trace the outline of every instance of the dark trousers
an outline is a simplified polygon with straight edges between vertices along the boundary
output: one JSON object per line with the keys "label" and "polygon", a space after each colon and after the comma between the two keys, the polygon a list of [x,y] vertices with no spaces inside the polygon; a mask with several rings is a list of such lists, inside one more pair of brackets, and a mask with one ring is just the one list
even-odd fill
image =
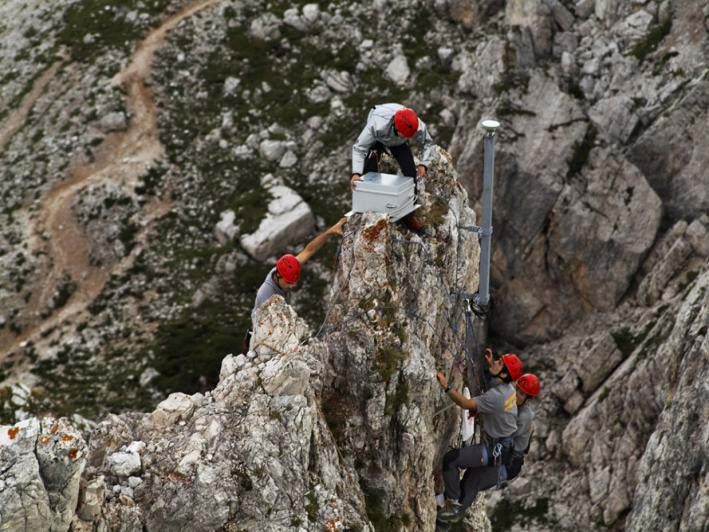
{"label": "dark trousers", "polygon": [[396,160],[404,176],[411,177],[414,179],[414,190],[417,195],[417,176],[416,167],[410,146],[406,143],[396,146],[385,147],[381,142],[375,142],[370,148],[365,160],[363,172],[378,172],[379,161],[383,152],[388,151]]}
{"label": "dark trousers", "polygon": [[486,468],[488,461],[487,451],[484,444],[476,444],[449,451],[443,458],[443,477],[445,488],[445,498],[459,501],[461,496],[461,487],[462,483],[459,474],[459,469],[466,469],[466,476],[469,471],[474,473],[481,469],[496,469],[494,468]]}
{"label": "dark trousers", "polygon": [[498,472],[497,467],[492,466],[467,469],[462,480],[460,481],[461,489],[461,495],[459,500],[463,509],[467,509],[474,501],[478,493],[496,486],[498,478]]}

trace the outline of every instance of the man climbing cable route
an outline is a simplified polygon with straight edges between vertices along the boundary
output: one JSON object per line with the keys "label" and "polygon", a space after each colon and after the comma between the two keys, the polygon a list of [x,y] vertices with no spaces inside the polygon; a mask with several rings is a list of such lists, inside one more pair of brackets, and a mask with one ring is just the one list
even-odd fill
{"label": "man climbing cable route", "polygon": [[[290,293],[295,287],[300,278],[301,266],[311,258],[322,246],[330,235],[342,235],[342,227],[348,219],[344,216],[334,225],[321,233],[311,240],[297,256],[286,254],[280,257],[275,266],[268,274],[257,292],[253,309],[251,313],[252,323],[257,309],[273,295],[278,295],[284,298],[288,304],[290,300]],[[248,350],[252,329],[248,328],[245,336],[243,348],[244,352]]]}
{"label": "man climbing cable route", "polygon": [[497,472],[502,465],[509,465],[511,459],[513,444],[512,436],[517,430],[517,410],[515,390],[512,383],[522,375],[522,361],[514,354],[506,354],[496,359],[491,350],[486,350],[485,359],[488,366],[488,372],[494,379],[494,385],[486,392],[469,400],[449,385],[446,378],[442,372],[437,372],[437,379],[449,397],[459,406],[477,414],[481,414],[483,430],[482,443],[448,451],[443,459],[443,476],[445,487],[445,502],[439,513],[439,519],[448,520],[457,517],[461,511],[461,486],[459,469],[482,468],[492,464]]}
{"label": "man climbing cable route", "polygon": [[[396,103],[387,103],[373,106],[369,113],[366,124],[352,148],[352,170],[351,185],[354,190],[356,181],[361,180],[363,175],[368,172],[378,172],[378,166],[382,153],[387,151],[396,159],[403,174],[414,179],[415,193],[417,193],[417,178],[423,178],[429,165],[433,146],[433,142],[425,124],[412,109]],[[419,231],[424,227],[422,221],[412,213],[402,219],[410,230]],[[415,164],[412,152],[408,140],[415,140],[423,146],[423,151],[418,165]]]}
{"label": "man climbing cable route", "polygon": [[513,442],[513,448],[509,466],[503,465],[504,470],[500,472],[496,467],[492,466],[467,469],[461,482],[460,507],[456,515],[442,519],[448,522],[453,522],[458,520],[472,504],[480,491],[484,491],[495,486],[502,487],[509,481],[518,476],[524,463],[524,457],[529,450],[534,412],[528,402],[530,398],[537,397],[540,391],[540,381],[536,375],[529,373],[521,376],[516,383],[517,425],[517,429],[512,436]]}

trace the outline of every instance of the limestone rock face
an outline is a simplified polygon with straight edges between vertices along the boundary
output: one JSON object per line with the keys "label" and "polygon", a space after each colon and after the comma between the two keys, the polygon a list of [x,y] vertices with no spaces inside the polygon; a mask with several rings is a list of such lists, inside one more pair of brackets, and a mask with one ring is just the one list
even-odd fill
{"label": "limestone rock face", "polygon": [[[706,211],[707,179],[700,130],[707,112],[705,83],[701,58],[702,38],[690,39],[687,35],[703,35],[688,5],[646,2],[636,8],[621,2],[577,2],[574,16],[566,2],[507,2],[504,19],[508,33],[494,68],[484,61],[471,62],[459,80],[480,99],[461,114],[451,150],[472,197],[480,198],[481,146],[475,131],[480,120],[494,115],[502,120],[498,134],[494,212],[495,246],[493,269],[496,302],[492,326],[499,335],[522,344],[559,337],[570,323],[589,314],[614,308],[627,291],[644,257],[654,243],[663,216],[671,223],[694,220]],[[536,68],[539,54],[553,56],[559,68]],[[677,248],[666,266],[683,263],[689,250]],[[496,38],[478,44],[474,53],[482,60]],[[646,66],[660,57],[666,58],[652,68]]]}
{"label": "limestone rock face", "polygon": [[630,158],[648,177],[649,183],[665,201],[668,213],[673,219],[690,218],[698,216],[709,211],[709,177],[704,169],[707,165],[707,148],[705,135],[700,134],[704,129],[709,113],[708,81],[700,82],[676,104],[673,109],[644,132],[630,152]]}
{"label": "limestone rock face", "polygon": [[514,501],[530,505],[532,501],[545,501],[546,520],[555,524],[533,523],[538,530],[564,530],[590,523],[605,527],[622,526],[629,530],[696,529],[696,523],[707,522],[706,497],[702,490],[703,460],[707,450],[706,421],[709,412],[698,398],[706,393],[708,305],[709,272],[703,257],[690,251],[677,268],[668,272],[662,250],[688,247],[685,227],[671,228],[650,254],[642,269],[648,272],[646,279],[665,278],[664,289],[644,299],[642,292],[613,311],[583,319],[560,340],[529,348],[525,364],[536,369],[543,383],[542,401],[533,406],[537,412],[534,442],[525,476],[530,479],[544,475],[546,482],[531,482],[524,490],[511,489],[507,495]]}
{"label": "limestone rock face", "polygon": [[0,461],[2,468],[0,475],[0,524],[4,530],[68,531],[78,503],[80,477],[86,463],[86,446],[82,436],[64,418],[57,420],[49,417],[42,419],[32,418],[11,426],[0,426]]}

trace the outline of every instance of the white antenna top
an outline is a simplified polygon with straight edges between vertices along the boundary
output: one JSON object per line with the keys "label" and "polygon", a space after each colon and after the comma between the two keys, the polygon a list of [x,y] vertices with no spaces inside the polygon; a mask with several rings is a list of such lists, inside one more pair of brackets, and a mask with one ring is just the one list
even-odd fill
{"label": "white antenna top", "polygon": [[493,132],[500,126],[500,122],[494,119],[486,119],[481,122],[482,127],[487,131],[489,132]]}

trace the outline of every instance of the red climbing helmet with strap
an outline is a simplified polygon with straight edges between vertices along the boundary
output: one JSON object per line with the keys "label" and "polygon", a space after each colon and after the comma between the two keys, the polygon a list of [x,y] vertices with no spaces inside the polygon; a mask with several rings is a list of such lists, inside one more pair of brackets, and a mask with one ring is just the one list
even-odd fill
{"label": "red climbing helmet with strap", "polygon": [[523,375],[518,379],[516,384],[518,388],[528,396],[535,397],[539,394],[540,390],[540,382],[537,376],[530,373],[528,373]]}
{"label": "red climbing helmet with strap", "polygon": [[410,138],[414,136],[418,129],[418,119],[416,114],[411,108],[404,108],[397,111],[394,116],[394,124],[398,133],[405,138]]}
{"label": "red climbing helmet with strap", "polygon": [[521,360],[514,354],[506,354],[501,357],[504,364],[506,368],[508,374],[513,381],[519,379],[522,374],[522,370],[523,366]]}
{"label": "red climbing helmet with strap", "polygon": [[292,284],[297,282],[300,279],[301,267],[300,263],[296,257],[290,254],[287,254],[280,257],[277,262],[276,267],[278,274],[287,282]]}

